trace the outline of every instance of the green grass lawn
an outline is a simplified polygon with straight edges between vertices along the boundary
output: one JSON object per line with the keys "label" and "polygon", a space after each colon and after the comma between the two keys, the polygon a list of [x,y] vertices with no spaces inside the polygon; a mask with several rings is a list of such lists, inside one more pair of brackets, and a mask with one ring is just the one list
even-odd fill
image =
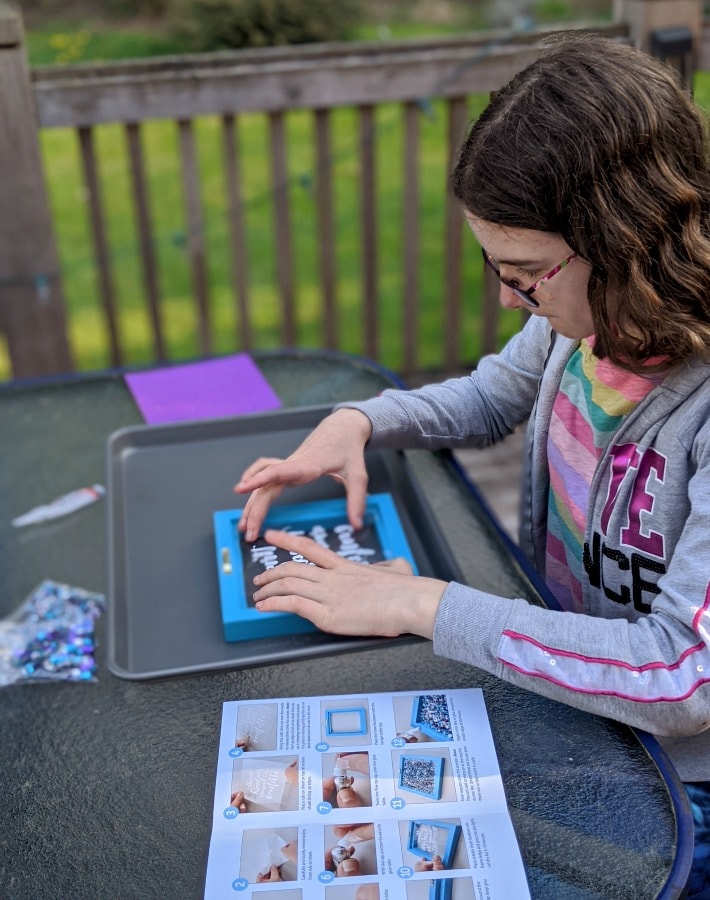
{"label": "green grass lawn", "polygon": [[77,27],[73,24],[61,22],[26,31],[26,43],[30,66],[63,65],[87,61],[96,62],[155,56],[183,52],[183,48],[179,40],[166,31],[156,28],[150,31],[139,29],[120,29],[92,26]]}

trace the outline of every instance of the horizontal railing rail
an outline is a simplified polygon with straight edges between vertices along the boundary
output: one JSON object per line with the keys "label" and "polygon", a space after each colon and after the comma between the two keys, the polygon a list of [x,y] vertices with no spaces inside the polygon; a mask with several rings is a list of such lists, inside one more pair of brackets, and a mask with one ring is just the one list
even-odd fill
{"label": "horizontal railing rail", "polygon": [[[79,127],[111,122],[137,122],[160,118],[182,119],[196,116],[253,111],[271,112],[297,108],[328,109],[332,107],[414,101],[423,97],[453,98],[496,90],[539,54],[540,43],[549,32],[499,32],[426,42],[334,44],[168,57],[162,59],[38,69],[32,75],[41,127]],[[626,28],[618,24],[595,28],[611,35],[624,36]]]}

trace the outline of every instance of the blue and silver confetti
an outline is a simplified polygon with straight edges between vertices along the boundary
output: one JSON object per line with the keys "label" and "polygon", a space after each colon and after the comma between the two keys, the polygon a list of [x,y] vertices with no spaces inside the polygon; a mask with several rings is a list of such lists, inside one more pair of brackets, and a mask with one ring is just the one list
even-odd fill
{"label": "blue and silver confetti", "polygon": [[51,581],[43,581],[29,596],[20,608],[0,626],[0,685],[32,680],[91,681],[96,680],[97,670],[94,633],[95,622],[105,609],[105,599],[103,595],[88,592],[82,589]]}

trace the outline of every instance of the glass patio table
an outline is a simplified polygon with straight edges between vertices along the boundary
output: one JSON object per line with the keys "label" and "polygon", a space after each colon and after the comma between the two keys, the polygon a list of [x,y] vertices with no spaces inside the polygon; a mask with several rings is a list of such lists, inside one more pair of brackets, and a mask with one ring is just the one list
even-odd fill
{"label": "glass patio table", "polygon": [[[534,898],[669,898],[682,896],[692,852],[692,823],[681,785],[655,740],[628,727],[575,710],[509,685],[473,667],[434,656],[428,642],[411,639],[330,642],[252,665],[235,660],[177,677],[119,678],[107,666],[111,620],[105,615],[97,623],[98,682],[16,684],[0,688],[0,791],[3,799],[0,844],[0,895],[7,898],[189,898],[202,896],[210,835],[215,771],[222,703],[227,700],[303,696],[344,693],[479,687],[483,689],[510,810]],[[108,587],[106,502],[31,529],[12,529],[11,518],[72,488],[105,481],[107,437],[118,430],[143,422],[120,371],[96,375],[10,384],[0,388],[0,616],[7,616],[45,578],[104,593]],[[484,590],[543,604],[546,592],[449,453],[406,451],[406,467],[432,514],[425,527],[442,535],[463,580]],[[369,397],[397,383],[390,374],[363,360],[328,353],[284,351],[252,354],[287,410]]]}

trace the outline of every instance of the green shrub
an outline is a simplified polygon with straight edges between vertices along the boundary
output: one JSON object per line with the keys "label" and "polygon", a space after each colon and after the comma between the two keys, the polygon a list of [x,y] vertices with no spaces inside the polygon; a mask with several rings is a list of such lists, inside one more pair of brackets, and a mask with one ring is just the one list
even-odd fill
{"label": "green shrub", "polygon": [[178,7],[176,26],[178,32],[194,51],[208,51],[229,48],[261,47],[344,40],[349,38],[353,29],[361,22],[362,12],[359,0],[254,0],[184,0]]}
{"label": "green shrub", "polygon": [[123,18],[146,17],[159,17],[169,12],[173,3],[169,0],[102,0],[101,8],[108,18],[119,19]]}

